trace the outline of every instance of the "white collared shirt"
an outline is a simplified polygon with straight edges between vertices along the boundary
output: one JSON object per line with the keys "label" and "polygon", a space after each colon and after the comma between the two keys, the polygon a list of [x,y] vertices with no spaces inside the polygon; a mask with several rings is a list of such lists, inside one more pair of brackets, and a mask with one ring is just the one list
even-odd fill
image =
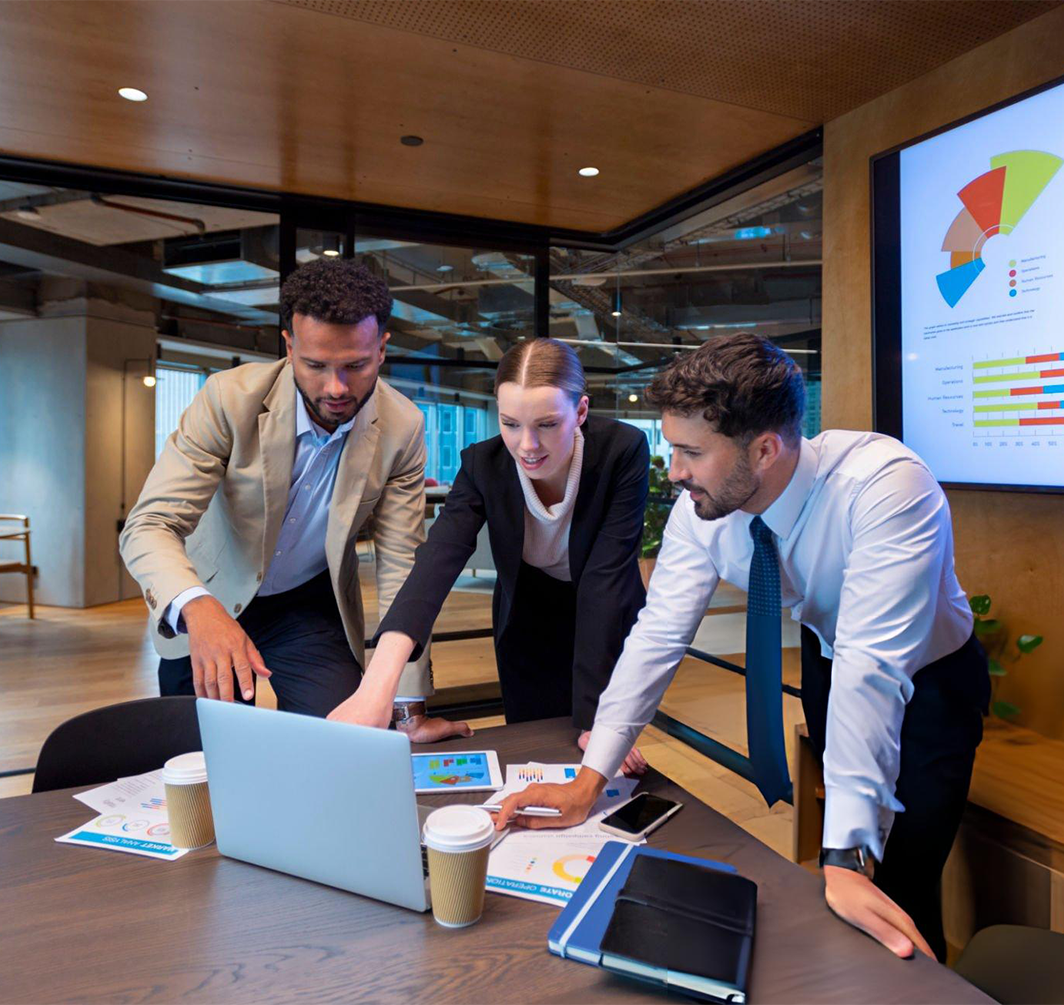
{"label": "white collared shirt", "polygon": [[523,558],[528,565],[538,568],[554,579],[567,582],[572,581],[569,559],[569,540],[574,507],[582,472],[584,437],[578,425],[575,431],[573,450],[563,499],[552,506],[546,507],[536,492],[533,481],[524,470],[517,459],[514,460],[525,500]]}
{"label": "white collared shirt", "polygon": [[[331,499],[340,458],[347,436],[357,418],[353,418],[330,433],[320,427],[309,414],[302,396],[297,393],[295,454],[285,512],[275,549],[257,595],[266,596],[287,591],[307,582],[327,568],[325,545]],[[180,616],[183,607],[190,599],[210,593],[205,587],[197,586],[183,591],[169,605],[163,616],[175,632],[186,630]]]}
{"label": "white collared shirt", "polygon": [[[895,812],[904,809],[894,795],[900,764],[900,734],[906,704],[913,694],[912,676],[926,665],[959,649],[972,633],[972,615],[955,575],[950,511],[944,493],[924,463],[899,441],[878,434],[833,430],[801,443],[797,467],[786,489],[761,517],[774,534],[779,554],[783,608],[818,635],[823,655],[833,660],[824,763],[826,802],[823,846],[841,848],[866,844],[880,862]],[[644,607],[601,698],[583,764],[610,778],[652,716],[702,620],[720,578],[746,590],[754,546],[748,528],[754,515],[739,511],[714,521],[701,521],[686,490],[673,506]]]}

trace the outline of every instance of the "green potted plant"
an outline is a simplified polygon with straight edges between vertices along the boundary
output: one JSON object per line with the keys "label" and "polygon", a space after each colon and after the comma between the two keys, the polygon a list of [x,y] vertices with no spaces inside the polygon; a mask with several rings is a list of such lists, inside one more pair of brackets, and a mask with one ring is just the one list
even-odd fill
{"label": "green potted plant", "polygon": [[1042,644],[1044,636],[1029,634],[1018,635],[1013,645],[1009,646],[1009,636],[1006,626],[1000,619],[989,617],[992,601],[990,596],[985,594],[969,597],[969,604],[974,616],[974,630],[987,652],[992,685],[991,713],[1010,722],[1022,711],[1017,705],[996,699],[999,682],[1008,672],[1004,663],[1014,664]]}
{"label": "green potted plant", "polygon": [[640,564],[644,585],[648,582],[661,547],[664,531],[672,505],[671,501],[674,496],[674,487],[668,477],[668,469],[663,456],[653,455],[650,460],[649,475],[649,499],[645,509]]}

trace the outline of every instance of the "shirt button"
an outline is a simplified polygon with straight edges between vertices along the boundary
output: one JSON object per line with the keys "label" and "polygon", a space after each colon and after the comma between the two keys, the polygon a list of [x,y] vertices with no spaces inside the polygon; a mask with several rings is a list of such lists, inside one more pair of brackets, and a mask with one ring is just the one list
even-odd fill
{"label": "shirt button", "polygon": [[241,612],[243,604],[237,602],[234,606],[234,613],[238,614]]}
{"label": "shirt button", "polygon": [[311,487],[308,483],[307,485],[304,486],[304,490],[307,491],[309,491]]}
{"label": "shirt button", "polygon": [[292,518],[290,518],[288,522],[291,524],[293,524],[297,521],[296,520],[293,516]]}
{"label": "shirt button", "polygon": [[275,556],[279,556],[283,553],[279,550],[275,552]]}

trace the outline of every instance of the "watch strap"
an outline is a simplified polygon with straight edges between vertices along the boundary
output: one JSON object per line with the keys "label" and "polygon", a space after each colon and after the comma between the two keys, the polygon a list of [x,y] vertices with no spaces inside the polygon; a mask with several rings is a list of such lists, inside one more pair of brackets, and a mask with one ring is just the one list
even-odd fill
{"label": "watch strap", "polygon": [[416,716],[425,715],[427,710],[426,702],[422,700],[414,701],[394,702],[392,712],[392,721],[395,723],[400,723],[408,721]]}
{"label": "watch strap", "polygon": [[822,848],[819,857],[819,864],[821,868],[827,865],[859,872],[865,875],[870,875],[875,860],[868,848],[864,846],[859,846],[854,848],[842,849]]}

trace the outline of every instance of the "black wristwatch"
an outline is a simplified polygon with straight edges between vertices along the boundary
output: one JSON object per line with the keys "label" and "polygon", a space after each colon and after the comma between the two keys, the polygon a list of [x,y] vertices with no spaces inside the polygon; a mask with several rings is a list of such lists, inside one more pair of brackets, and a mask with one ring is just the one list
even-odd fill
{"label": "black wristwatch", "polygon": [[859,872],[870,878],[873,874],[876,859],[865,845],[852,848],[842,849],[822,848],[819,857],[819,864],[821,868],[827,865]]}

